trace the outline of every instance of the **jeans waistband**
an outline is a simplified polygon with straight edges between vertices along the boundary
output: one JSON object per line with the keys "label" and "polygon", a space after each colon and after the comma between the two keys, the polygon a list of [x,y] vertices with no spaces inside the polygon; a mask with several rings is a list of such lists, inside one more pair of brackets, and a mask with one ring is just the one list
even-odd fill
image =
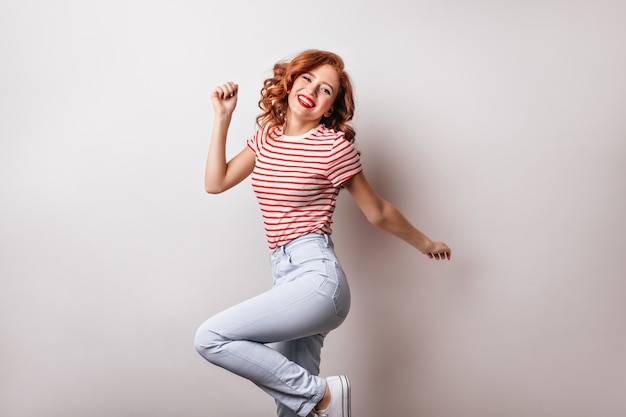
{"label": "jeans waistband", "polygon": [[320,239],[324,241],[327,246],[332,248],[334,245],[331,238],[328,234],[316,231],[302,235],[298,237],[283,245],[273,250],[271,254],[276,254],[280,253],[287,254],[291,249],[303,244]]}

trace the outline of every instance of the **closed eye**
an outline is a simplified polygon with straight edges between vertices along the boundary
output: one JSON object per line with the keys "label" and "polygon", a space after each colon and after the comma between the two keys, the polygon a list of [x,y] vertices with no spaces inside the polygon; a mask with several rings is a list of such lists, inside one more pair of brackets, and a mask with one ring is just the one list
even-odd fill
{"label": "closed eye", "polygon": [[[330,87],[324,86],[320,86],[319,88],[321,92],[327,95],[332,95],[332,90]],[[311,83],[313,82],[313,76],[312,76],[309,74],[302,74],[301,76],[306,82]]]}

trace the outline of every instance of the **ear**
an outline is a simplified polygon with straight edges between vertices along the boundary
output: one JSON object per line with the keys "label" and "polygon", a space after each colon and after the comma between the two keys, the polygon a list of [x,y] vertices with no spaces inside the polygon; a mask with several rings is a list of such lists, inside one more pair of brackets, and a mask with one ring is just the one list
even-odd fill
{"label": "ear", "polygon": [[326,117],[330,117],[331,116],[333,112],[333,108],[331,107],[328,111],[324,113],[325,118]]}

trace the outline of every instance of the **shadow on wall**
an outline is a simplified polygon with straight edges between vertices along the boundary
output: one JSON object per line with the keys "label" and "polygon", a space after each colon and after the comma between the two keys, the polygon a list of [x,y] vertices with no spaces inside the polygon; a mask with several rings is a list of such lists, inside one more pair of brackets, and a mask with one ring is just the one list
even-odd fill
{"label": "shadow on wall", "polygon": [[[417,415],[416,398],[426,393],[420,385],[420,370],[428,356],[426,352],[430,318],[425,313],[428,308],[428,295],[442,286],[460,296],[464,289],[453,287],[459,283],[436,281],[426,278],[433,274],[437,278],[450,271],[451,263],[445,265],[429,259],[408,244],[368,223],[346,190],[341,195],[335,216],[334,235],[338,254],[349,278],[352,291],[352,310],[348,321],[332,338],[350,350],[348,369],[353,379],[355,412],[364,417],[383,415]],[[422,208],[415,208],[423,193],[418,181],[414,181],[416,167],[406,167],[396,163],[399,150],[391,149],[379,139],[385,133],[372,129],[361,129],[368,132],[359,138],[358,146],[361,150],[365,175],[381,196],[394,204],[418,228],[434,239],[447,240],[430,234],[427,216],[423,214],[428,204],[420,204]]]}

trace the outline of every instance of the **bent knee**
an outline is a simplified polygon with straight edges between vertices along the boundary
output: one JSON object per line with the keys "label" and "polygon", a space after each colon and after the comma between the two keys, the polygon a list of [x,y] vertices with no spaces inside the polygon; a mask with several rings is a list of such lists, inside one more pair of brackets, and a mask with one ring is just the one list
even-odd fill
{"label": "bent knee", "polygon": [[197,352],[208,360],[212,355],[219,353],[220,349],[230,341],[206,326],[202,325],[197,330],[194,340],[194,346]]}

